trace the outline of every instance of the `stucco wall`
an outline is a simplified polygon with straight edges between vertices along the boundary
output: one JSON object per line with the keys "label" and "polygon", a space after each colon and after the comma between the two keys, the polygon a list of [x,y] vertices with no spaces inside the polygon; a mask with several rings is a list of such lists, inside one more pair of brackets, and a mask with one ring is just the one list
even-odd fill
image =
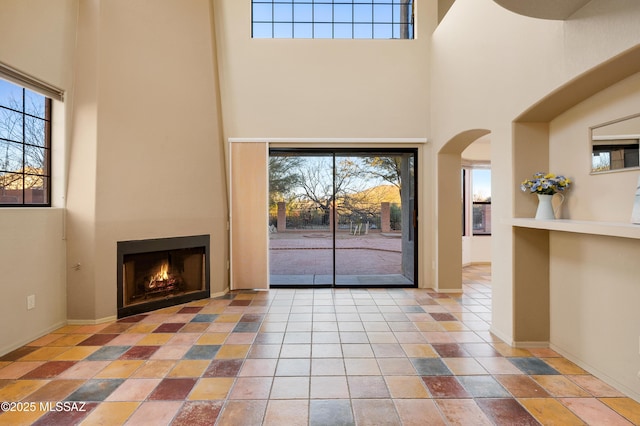
{"label": "stucco wall", "polygon": [[[640,295],[638,258],[640,251],[639,240],[601,236],[576,235],[564,233],[550,233],[550,274],[551,320],[550,339],[553,346],[562,353],[597,371],[637,398],[640,394],[638,339],[640,335],[640,311],[637,306]],[[610,173],[590,174],[591,150],[589,127],[637,113],[640,102],[640,74],[636,74],[586,100],[550,122],[550,167],[574,178],[575,184],[566,195],[566,205],[562,207],[564,217],[577,220],[629,223],[639,174],[637,169]]]}
{"label": "stucco wall", "polygon": [[[437,22],[437,0],[418,1],[416,12],[416,40],[276,39],[251,39],[251,3],[232,0],[222,0],[215,3],[215,18],[218,49],[225,138],[265,140],[288,138],[287,147],[332,146],[353,146],[354,140],[370,147],[381,138],[389,141],[388,146],[397,146],[393,141],[404,138],[427,138],[430,132],[429,69],[429,50],[431,34]],[[430,220],[431,190],[430,148],[420,145],[419,181],[423,192],[420,200],[421,252],[420,269],[422,285],[430,286],[431,264],[428,232]],[[257,236],[263,232],[264,223],[234,224],[247,229],[255,225]],[[266,182],[256,182],[257,187],[266,187]]]}
{"label": "stucco wall", "polygon": [[[452,136],[468,129],[485,128],[491,131],[493,242],[493,331],[508,342],[514,339],[514,315],[513,246],[512,228],[508,221],[513,216],[514,188],[525,176],[513,176],[512,121],[523,111],[556,88],[566,83],[579,74],[640,42],[640,29],[634,24],[640,17],[640,3],[624,0],[594,0],[566,21],[548,21],[518,16],[503,9],[490,0],[457,0],[434,34],[432,50],[432,81],[440,83],[433,84],[432,99],[434,107],[432,116],[434,149],[444,145]],[[595,360],[588,358],[588,348],[598,337],[588,335],[580,335],[582,348],[571,355],[591,363],[590,368],[608,376],[619,383],[623,382],[620,372],[607,367],[616,362],[615,357]],[[592,285],[578,286],[578,276],[567,274],[562,278],[583,292],[572,302],[577,303],[601,290]],[[608,220],[618,216],[619,204],[615,202],[606,206],[598,206],[598,216]],[[554,332],[565,319],[551,314],[551,344],[562,344],[560,335]],[[558,275],[552,273],[550,282],[552,311],[556,303],[569,303],[569,299],[559,299],[553,290],[559,284]],[[629,346],[628,336],[612,341],[608,348],[610,355]],[[634,266],[621,266],[614,277],[623,287]],[[549,163],[554,169],[577,156],[551,155]],[[598,239],[577,237],[588,253],[597,247]],[[585,258],[585,264],[579,264],[586,276],[591,268],[598,269]],[[596,194],[576,190],[587,198],[586,203],[594,203]],[[568,332],[578,330],[574,321],[572,325],[565,324],[562,329]],[[557,250],[556,237],[550,239],[552,254]],[[610,329],[618,328],[617,322],[604,319]],[[569,202],[568,208],[573,212],[578,201]],[[625,307],[630,318],[635,316],[630,307]],[[587,159],[580,174],[588,172]],[[556,147],[552,143],[550,153]],[[637,392],[637,384],[631,389]]]}
{"label": "stucco wall", "polygon": [[[65,112],[69,110],[69,103],[55,102],[53,113],[53,119],[57,129],[53,136],[53,186],[52,203],[56,208],[0,208],[0,270],[2,274],[0,281],[0,322],[6,326],[0,327],[0,355],[30,341],[66,322],[65,222],[64,218],[65,168],[68,140],[64,130],[68,123]],[[71,87],[73,76],[68,64],[73,62],[77,8],[77,0],[8,0],[0,2],[0,61],[40,80],[68,91]],[[28,295],[36,295],[36,309],[27,310],[26,299]]]}
{"label": "stucco wall", "polygon": [[[91,265],[93,269],[83,274],[69,273],[69,288],[75,291],[69,302],[69,318],[77,320],[99,320],[116,315],[116,248],[119,241],[207,234],[211,234],[211,292],[220,293],[228,287],[227,255],[227,208],[224,157],[224,148],[221,142],[211,4],[208,0],[156,0],[142,1],[111,0],[94,3],[98,6],[84,11],[83,22],[96,21],[87,31],[97,31],[91,43],[81,52],[78,68],[94,68],[94,80],[78,89],[78,97],[87,105],[93,102],[96,110],[90,111],[88,123],[95,122],[95,131],[82,131],[87,122],[77,124],[78,136],[85,133],[88,137],[74,139],[74,145],[89,147],[96,154],[92,164],[85,164],[81,158],[72,158],[72,169],[77,170],[76,179],[84,172],[95,177],[95,188],[71,185],[69,193],[69,228],[78,238],[70,242],[69,262]],[[82,300],[94,300],[94,309],[87,311]],[[95,206],[95,210],[80,206],[88,200]],[[83,229],[88,221],[94,229]]]}
{"label": "stucco wall", "polygon": [[[0,58],[4,62],[69,91],[62,126],[70,126],[73,144],[62,138],[63,160],[57,180],[65,176],[68,160],[69,190],[56,193],[55,204],[68,206],[67,221],[59,209],[0,211],[3,226],[0,244],[1,270],[10,270],[11,283],[3,279],[2,316],[19,326],[1,331],[0,352],[18,346],[65,320],[65,291],[70,292],[68,318],[90,321],[115,315],[115,245],[118,240],[207,233],[212,234],[212,292],[227,287],[226,182],[224,137],[377,138],[428,137],[432,144],[422,152],[422,190],[434,201],[435,153],[454,136],[469,129],[488,129],[491,133],[493,236],[493,331],[508,341],[513,340],[513,243],[511,219],[515,185],[525,177],[513,175],[512,121],[525,109],[571,78],[640,42],[640,4],[633,0],[594,0],[565,22],[520,17],[487,0],[457,0],[432,36],[436,1],[420,2],[418,40],[408,41],[333,40],[250,40],[248,2],[195,0],[85,1],[79,10],[77,0],[4,0],[0,6]],[[614,291],[635,296],[636,266],[600,254],[602,246],[611,254],[621,249],[629,259],[638,257],[635,248],[614,238],[553,235],[550,239],[551,344],[639,395],[638,382],[621,376],[632,372],[638,332],[630,325],[620,328],[621,317],[638,324],[637,310],[630,301],[598,303],[604,277],[614,282]],[[567,155],[551,157],[550,167],[577,177],[565,214],[586,219],[623,220],[627,215],[632,175],[588,177],[581,161]],[[586,123],[596,124],[628,107],[621,92],[605,107],[584,105],[551,122],[551,147],[568,138],[574,144]],[[606,312],[599,324],[568,322],[565,313],[579,320],[582,310]],[[611,189],[606,203],[599,203],[595,191],[588,191],[585,182]],[[219,125],[217,57],[220,61],[223,128]],[[592,348],[607,330],[616,330],[607,337],[607,354]],[[425,243],[432,247],[440,222],[424,232]],[[26,294],[37,294],[36,310],[26,311]],[[157,169],[167,165],[173,173],[158,176]],[[75,262],[83,265],[79,272],[66,272]],[[34,245],[40,264],[33,268]],[[220,56],[214,54],[214,30]],[[85,36],[76,42],[76,28]],[[624,353],[621,364],[613,354]],[[589,333],[576,333],[588,325]]]}
{"label": "stucco wall", "polygon": [[377,138],[427,137],[429,127],[429,104],[428,56],[430,37],[436,22],[436,1],[421,1],[417,6],[417,38],[412,40],[278,39],[251,39],[251,1],[223,0],[216,3],[216,21],[220,63],[225,132],[225,137],[362,138]]}
{"label": "stucco wall", "polygon": [[[630,219],[639,171],[629,170],[606,173],[591,174],[591,142],[590,127],[640,113],[640,74],[636,74],[595,95],[558,117],[550,123],[550,168],[570,177],[576,182],[567,194],[565,203],[562,207],[563,217],[579,220],[590,220],[628,223]],[[640,132],[640,128],[636,128],[635,132]]]}

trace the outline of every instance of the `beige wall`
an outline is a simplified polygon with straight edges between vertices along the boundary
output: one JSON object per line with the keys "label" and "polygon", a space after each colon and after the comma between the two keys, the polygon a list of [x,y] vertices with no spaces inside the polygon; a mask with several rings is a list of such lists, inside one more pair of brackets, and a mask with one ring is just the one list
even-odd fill
{"label": "beige wall", "polygon": [[[66,303],[65,266],[64,259],[65,243],[63,239],[64,227],[64,211],[60,209],[3,209],[0,215],[0,268],[2,275],[0,282],[0,320],[4,326],[0,328],[0,355],[27,343],[45,333],[66,324]],[[35,309],[27,311],[27,299],[28,295],[35,295]]]}
{"label": "beige wall", "polygon": [[[417,7],[417,38],[413,40],[367,40],[251,39],[250,1],[222,0],[215,3],[216,26],[219,56],[225,138],[253,138],[261,140],[289,138],[288,147],[308,147],[321,145],[310,143],[310,139],[340,146],[353,146],[355,139],[359,143],[380,146],[380,137],[390,140],[390,146],[398,146],[394,141],[405,138],[427,138],[429,131],[429,52],[430,39],[437,17],[437,0],[420,1]],[[428,235],[430,220],[431,192],[425,183],[421,200],[421,264],[422,285],[431,286],[431,248]],[[420,182],[430,182],[429,156],[430,150],[421,147]],[[295,138],[305,139],[296,145]]]}
{"label": "beige wall", "polygon": [[[89,151],[86,164],[79,156],[72,159],[72,169],[77,170],[76,179],[85,174],[96,179],[93,185],[71,185],[69,193],[69,229],[78,239],[69,240],[69,264],[91,265],[89,272],[69,273],[69,288],[77,290],[69,298],[69,318],[76,320],[99,320],[116,315],[116,249],[118,241],[206,234],[211,234],[211,293],[221,293],[227,286],[227,206],[223,147],[221,143],[210,2],[206,0],[156,0],[142,1],[111,0],[93,2],[82,17],[93,24],[87,26],[86,50],[79,49],[78,71],[86,70],[89,76],[85,86],[79,84],[77,97],[89,110],[89,122],[77,122],[78,136],[74,141],[74,149]],[[77,118],[85,109],[78,107]]]}
{"label": "beige wall", "polygon": [[[66,91],[64,104],[54,105],[53,205],[68,209],[3,209],[0,213],[3,225],[0,249],[3,270],[10,272],[2,283],[1,311],[5,320],[21,325],[11,329],[4,328],[0,337],[0,353],[10,350],[64,323],[67,319],[90,323],[116,315],[115,251],[118,240],[211,233],[212,293],[220,293],[228,287],[226,177],[219,114],[211,4],[208,0],[170,1],[31,0],[5,1],[0,4],[0,59],[7,64]],[[26,311],[26,295],[36,294],[36,309]],[[38,262],[34,267],[34,251]]]}
{"label": "beige wall", "polygon": [[[638,342],[640,335],[640,311],[637,305],[640,296],[638,259],[640,255],[638,240],[600,236],[591,236],[562,233],[550,233],[550,277],[551,317],[550,340],[555,349],[586,366],[596,370],[618,386],[636,397],[640,397],[640,382],[636,375],[640,369]],[[573,178],[576,184],[568,191],[562,215],[570,219],[629,223],[639,172],[635,170],[610,173],[590,174],[591,149],[589,127],[636,113],[640,104],[640,72],[595,95],[566,112],[550,123],[550,168]]]}
{"label": "beige wall", "polygon": [[73,61],[78,0],[3,0],[0,5],[0,60],[18,69],[57,87],[69,90],[72,77],[70,72],[69,63]]}
{"label": "beige wall", "polygon": [[[455,135],[466,130],[482,128],[491,131],[492,176],[494,181],[512,182],[510,137],[511,133],[511,120],[546,91],[559,84],[561,77],[553,75],[553,68],[547,64],[561,62],[562,23],[528,18],[512,14],[490,0],[457,0],[433,35],[432,56],[432,104],[438,106],[432,109],[433,132],[431,138],[436,152]],[[494,255],[492,272],[494,280],[493,329],[508,341],[512,333],[513,312],[512,308],[513,294],[511,280],[511,246],[510,227],[500,224],[511,215],[511,196],[509,185],[494,185],[492,192],[492,251]],[[447,222],[447,216],[439,216],[444,223],[437,223],[435,233],[438,228],[456,229]],[[443,270],[454,267],[439,264]],[[453,237],[448,234],[442,236],[445,240]],[[523,34],[515,38],[510,34]],[[437,275],[444,275],[439,269]],[[441,190],[437,183],[436,190]]]}
{"label": "beige wall", "polygon": [[[511,123],[517,115],[539,99],[577,74],[638,42],[640,29],[631,26],[630,22],[640,14],[637,4],[620,0],[610,1],[592,1],[568,21],[548,21],[516,15],[502,8],[490,0],[457,0],[434,34],[432,49],[432,86],[432,140],[436,151],[458,132],[483,127],[491,131],[492,148],[492,169],[494,182],[518,182],[525,177],[512,175]],[[511,245],[511,227],[505,223],[512,216],[513,188],[510,184],[494,185],[492,192],[493,207],[494,297],[494,330],[507,340],[513,331]]]}
{"label": "beige wall", "polygon": [[[115,252],[117,240],[209,233],[212,237],[212,293],[227,288],[226,177],[213,39],[215,30],[219,51],[224,137],[379,138],[428,137],[431,143],[421,150],[423,201],[434,209],[422,209],[423,262],[431,264],[431,248],[440,251],[435,278],[460,269],[459,252],[450,265],[434,239],[459,238],[459,217],[441,215],[432,227],[424,218],[457,192],[434,180],[437,175],[436,153],[455,136],[474,129],[490,132],[493,185],[493,331],[509,342],[515,341],[514,242],[511,220],[519,181],[526,177],[513,175],[512,122],[520,113],[560,85],[640,41],[640,3],[624,0],[593,0],[567,21],[548,21],[517,16],[488,0],[457,0],[432,36],[437,1],[421,1],[418,10],[418,40],[410,41],[330,40],[250,40],[249,2],[194,0],[4,0],[0,5],[0,60],[68,91],[62,120],[70,140],[55,141],[68,165],[67,220],[59,209],[5,209],[1,210],[0,270],[8,270],[13,282],[2,279],[2,316],[18,326],[0,334],[0,353],[15,347],[68,319],[87,321],[115,316]],[[551,345],[638,397],[637,313],[636,244],[627,239],[551,233],[548,238],[549,282]],[[532,129],[545,138],[549,128],[551,152],[566,152],[539,161],[577,179],[563,214],[572,218],[627,222],[636,171],[589,177],[584,128],[628,112],[638,101],[638,77],[633,77],[622,86],[597,95],[550,123]],[[26,311],[27,294],[36,294],[36,310]],[[58,179],[65,176],[65,163],[57,162]],[[630,295],[626,300],[602,298],[610,294]],[[168,165],[174,173],[157,175],[158,169]],[[607,192],[601,203],[592,186]],[[64,190],[53,201],[63,207]],[[33,268],[34,246],[39,264]],[[68,270],[79,262],[80,271]]]}
{"label": "beige wall", "polygon": [[[65,323],[66,313],[65,225],[64,218],[65,167],[68,141],[65,137],[64,127],[68,125],[69,102],[61,104],[56,102],[54,106],[53,119],[57,129],[53,136],[53,188],[52,203],[57,208],[22,208],[18,209],[4,208],[0,210],[0,269],[3,275],[0,281],[0,321],[6,326],[0,327],[0,354],[7,352]],[[73,76],[69,63],[73,62],[77,8],[77,0],[3,0],[0,4],[0,61],[45,82],[70,91]],[[36,308],[27,311],[26,299],[28,295],[36,295]]]}
{"label": "beige wall", "polygon": [[586,101],[566,112],[551,122],[550,127],[550,168],[571,177],[576,182],[568,193],[562,209],[564,217],[580,220],[590,220],[628,223],[630,220],[634,196],[640,171],[632,170],[607,173],[591,174],[591,150],[590,127],[638,113],[640,102],[640,73],[626,79],[610,88],[595,95]]}
{"label": "beige wall", "polygon": [[640,247],[637,240],[602,236],[587,236],[568,233],[550,233],[550,279],[551,317],[550,340],[553,348],[587,368],[636,399],[640,399],[640,381],[637,375],[640,370],[640,359],[638,344],[640,337],[640,311],[637,304],[640,299],[640,286],[638,286]]}
{"label": "beige wall", "polygon": [[225,131],[226,137],[360,138],[382,138],[427,137],[429,126],[428,54],[430,37],[436,22],[436,2],[432,0],[418,2],[417,15],[418,38],[414,40],[367,40],[251,39],[250,15],[250,1],[221,0],[216,2],[216,19],[220,59]]}
{"label": "beige wall", "polygon": [[491,236],[470,236],[466,237],[462,237],[462,265],[466,266],[474,264],[479,264],[490,263],[492,259],[491,252]]}
{"label": "beige wall", "polygon": [[[231,240],[230,245],[231,261],[230,288],[234,290],[239,289],[269,289],[269,270],[268,257],[269,247],[268,222],[268,185],[267,181],[268,169],[268,144],[263,142],[245,143],[231,143],[230,150],[230,183],[232,190],[231,194],[230,225]],[[265,184],[260,186],[259,181]]]}
{"label": "beige wall", "polygon": [[72,118],[69,170],[69,183],[67,193],[66,214],[68,227],[67,232],[67,248],[65,260],[68,266],[67,293],[68,317],[78,319],[94,319],[96,298],[94,281],[95,269],[95,217],[97,136],[98,88],[98,51],[97,47],[99,35],[99,1],[85,1],[80,3],[78,14],[78,31],[75,58],[72,68],[75,76],[74,87],[74,96],[68,100],[72,108],[69,114]]}
{"label": "beige wall", "polygon": [[[490,0],[457,0],[434,34],[432,50],[432,103],[433,143],[436,150],[455,135],[468,129],[485,128],[491,130],[493,231],[493,311],[492,330],[507,341],[517,340],[513,326],[519,318],[514,310],[515,293],[514,270],[514,239],[509,221],[513,214],[514,197],[526,196],[515,187],[526,176],[515,176],[513,172],[512,121],[523,111],[553,90],[581,73],[640,42],[640,28],[631,24],[640,20],[640,3],[621,0],[594,0],[566,21],[547,21],[519,16],[502,9]],[[571,349],[581,347],[579,351],[570,353],[576,360],[589,364],[589,368],[620,383],[624,382],[620,372],[609,367],[619,361],[615,355],[618,350],[628,350],[630,334],[609,340],[608,355],[590,357],[586,348],[598,341],[598,336],[588,334],[579,335],[579,342],[572,341]],[[555,289],[569,279],[568,286],[578,286],[578,278],[567,273],[561,282],[552,271],[550,285],[551,321],[551,344],[563,345],[560,329],[567,333],[577,330],[578,326],[562,323],[568,318],[559,318],[556,304],[570,303],[570,298],[560,299]],[[572,161],[579,161],[576,154],[550,155],[546,159],[530,157],[531,170],[544,165],[563,173],[572,172]],[[588,158],[583,158],[584,164],[567,207],[572,214],[579,203],[595,204],[596,195],[588,190],[577,190],[589,168]],[[628,201],[624,201],[624,214],[615,211],[621,209],[617,197],[613,205],[596,207],[597,215],[592,211],[577,214],[582,217],[609,220],[624,216],[628,221]],[[632,273],[633,266],[621,267],[614,276],[623,287]],[[572,303],[594,296],[595,286],[590,285],[578,287],[583,291]],[[584,237],[580,241],[588,252],[593,253],[597,239]],[[553,122],[550,151],[554,154],[556,133],[560,131],[560,124]],[[603,317],[611,331],[620,325],[615,321],[609,321]],[[552,254],[557,250],[555,233],[550,240]],[[589,201],[570,200],[577,193],[584,195]],[[585,272],[590,269],[591,258],[580,266]],[[607,181],[632,180],[624,177],[606,177]],[[543,126],[535,130],[544,138],[547,126]],[[587,132],[585,128],[580,139],[586,142]],[[625,311],[632,320],[635,313]],[[553,271],[556,266],[552,261],[549,268]],[[637,394],[637,383],[631,390]],[[538,144],[536,135],[531,141]],[[596,309],[586,303],[585,308]],[[632,339],[637,346],[637,335]]]}

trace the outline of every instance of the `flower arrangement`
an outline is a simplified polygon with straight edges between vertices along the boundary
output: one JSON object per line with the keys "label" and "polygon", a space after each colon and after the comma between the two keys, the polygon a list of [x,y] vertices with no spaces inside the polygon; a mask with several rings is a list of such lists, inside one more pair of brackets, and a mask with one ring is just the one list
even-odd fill
{"label": "flower arrangement", "polygon": [[569,188],[571,180],[563,176],[556,175],[552,173],[545,173],[539,172],[534,174],[534,178],[525,180],[521,184],[521,191],[528,191],[531,193],[551,195],[555,194],[557,192],[562,192]]}

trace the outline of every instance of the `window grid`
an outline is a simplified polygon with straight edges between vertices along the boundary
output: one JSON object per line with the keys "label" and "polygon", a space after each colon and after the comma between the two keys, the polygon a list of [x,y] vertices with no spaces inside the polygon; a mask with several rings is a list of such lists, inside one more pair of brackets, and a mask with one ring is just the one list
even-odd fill
{"label": "window grid", "polygon": [[51,99],[0,79],[0,207],[35,206],[50,206],[50,180],[51,160],[50,151],[51,129]]}
{"label": "window grid", "polygon": [[490,182],[491,170],[484,166],[474,167],[470,166],[462,168],[461,178],[462,208],[462,236],[476,236],[491,235],[491,200],[490,187],[488,195],[482,192],[478,192],[474,186],[481,178],[478,173],[488,172]]}
{"label": "window grid", "polygon": [[252,0],[252,38],[314,38],[379,39],[414,39],[413,0]]}

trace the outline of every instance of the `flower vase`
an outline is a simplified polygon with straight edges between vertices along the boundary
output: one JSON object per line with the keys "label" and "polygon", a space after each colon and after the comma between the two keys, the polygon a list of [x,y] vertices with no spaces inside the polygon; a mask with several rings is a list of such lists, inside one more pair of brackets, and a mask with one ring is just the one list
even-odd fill
{"label": "flower vase", "polygon": [[[539,201],[535,217],[536,220],[552,220],[556,219],[556,215],[557,213],[554,209],[552,203],[553,195],[545,194],[537,194]],[[560,204],[564,201],[564,197],[560,193],[561,199]],[[557,206],[559,210],[560,205]]]}

